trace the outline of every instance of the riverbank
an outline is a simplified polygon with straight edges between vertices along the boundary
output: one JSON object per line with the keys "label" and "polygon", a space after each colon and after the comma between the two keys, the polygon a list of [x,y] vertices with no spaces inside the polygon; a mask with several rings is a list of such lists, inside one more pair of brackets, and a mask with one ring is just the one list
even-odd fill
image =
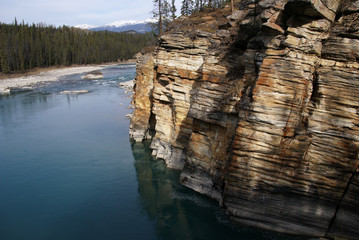
{"label": "riverbank", "polygon": [[93,65],[75,66],[65,67],[49,68],[39,69],[22,74],[16,74],[12,75],[12,74],[0,76],[0,93],[9,93],[12,88],[32,88],[32,85],[42,82],[57,81],[60,77],[68,75],[75,74],[84,73],[96,70],[100,70],[108,66],[122,64],[124,63],[111,63],[109,64]]}

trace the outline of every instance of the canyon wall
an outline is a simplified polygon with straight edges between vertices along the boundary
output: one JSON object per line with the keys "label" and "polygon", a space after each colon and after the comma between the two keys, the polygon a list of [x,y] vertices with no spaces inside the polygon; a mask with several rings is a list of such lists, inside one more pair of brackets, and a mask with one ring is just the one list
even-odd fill
{"label": "canyon wall", "polygon": [[130,126],[130,137],[137,141],[150,138],[152,154],[166,162],[167,166],[181,170],[180,180],[182,184],[219,201],[234,222],[282,232],[314,236],[336,236],[352,238],[359,238],[359,176],[358,172],[359,122],[359,1],[329,0],[261,0],[255,2],[244,0],[235,4],[236,10],[232,13],[229,7],[220,10],[197,13],[189,17],[181,17],[172,24],[153,52],[141,55],[138,59],[135,92],[133,99],[134,113]]}

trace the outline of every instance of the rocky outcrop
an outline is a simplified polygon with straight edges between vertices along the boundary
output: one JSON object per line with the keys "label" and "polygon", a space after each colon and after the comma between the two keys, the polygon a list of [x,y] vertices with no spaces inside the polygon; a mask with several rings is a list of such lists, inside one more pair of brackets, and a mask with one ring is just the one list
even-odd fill
{"label": "rocky outcrop", "polygon": [[0,88],[0,94],[10,94],[11,90],[8,88]]}
{"label": "rocky outcrop", "polygon": [[237,4],[238,9],[232,13],[226,8],[214,12],[195,14],[190,17],[182,17],[175,22],[167,34],[161,37],[159,45],[153,53],[142,56],[138,64],[135,91],[133,102],[135,109],[129,132],[136,141],[151,139],[152,155],[165,160],[168,166],[182,170],[180,180],[184,185],[218,200],[235,222],[283,232],[315,236],[335,236],[359,238],[359,176],[358,172],[359,122],[359,6],[358,1],[312,0],[266,0],[255,2],[245,0]]}
{"label": "rocky outcrop", "polygon": [[135,110],[132,116],[130,126],[130,135],[136,142],[140,142],[144,139],[149,139],[153,136],[149,133],[153,130],[153,126],[149,124],[154,121],[151,119],[152,103],[152,94],[154,81],[155,77],[154,60],[152,55],[138,56],[136,74],[135,89],[136,91],[133,97],[132,102],[133,106],[135,106]]}
{"label": "rocky outcrop", "polygon": [[63,90],[65,91],[61,91],[60,94],[79,94],[88,93],[91,91],[87,90]]}
{"label": "rocky outcrop", "polygon": [[102,79],[104,77],[102,72],[98,70],[94,70],[96,71],[92,71],[87,73],[80,77],[83,79],[87,79],[89,80],[96,79]]}

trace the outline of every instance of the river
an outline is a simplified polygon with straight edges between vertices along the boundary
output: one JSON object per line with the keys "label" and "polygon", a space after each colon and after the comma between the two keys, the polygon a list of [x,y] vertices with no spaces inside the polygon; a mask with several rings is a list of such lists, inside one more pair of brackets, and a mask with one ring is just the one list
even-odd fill
{"label": "river", "polygon": [[[32,91],[18,91],[9,95],[0,95],[0,240],[7,240],[81,240],[154,239],[243,239],[306,239],[231,224],[223,210],[219,208],[217,203],[180,185],[178,181],[179,171],[167,169],[162,161],[152,159],[146,143],[132,143],[128,136],[129,121],[125,116],[131,112],[129,108],[131,94],[119,87],[118,83],[133,79],[135,74],[135,65],[128,64],[107,67],[103,69],[104,79],[96,80],[81,80],[81,74],[66,75],[58,81],[38,84]],[[76,94],[63,94],[61,91],[88,90],[88,93]]]}

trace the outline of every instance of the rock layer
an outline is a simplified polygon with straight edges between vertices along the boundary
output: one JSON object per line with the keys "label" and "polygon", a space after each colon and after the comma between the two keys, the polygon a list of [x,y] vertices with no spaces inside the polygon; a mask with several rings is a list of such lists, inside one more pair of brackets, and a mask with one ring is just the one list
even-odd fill
{"label": "rock layer", "polygon": [[238,9],[231,13],[228,7],[214,12],[196,14],[176,20],[167,33],[160,38],[159,45],[153,53],[142,56],[138,64],[135,91],[133,102],[135,109],[130,128],[130,135],[137,141],[152,139],[153,155],[166,161],[167,166],[182,170],[180,181],[185,185],[199,192],[218,200],[235,222],[283,232],[315,236],[335,236],[359,238],[359,177],[358,173],[359,121],[358,113],[359,105],[359,5],[357,1],[313,0],[265,0],[254,3],[245,0],[237,4]]}

